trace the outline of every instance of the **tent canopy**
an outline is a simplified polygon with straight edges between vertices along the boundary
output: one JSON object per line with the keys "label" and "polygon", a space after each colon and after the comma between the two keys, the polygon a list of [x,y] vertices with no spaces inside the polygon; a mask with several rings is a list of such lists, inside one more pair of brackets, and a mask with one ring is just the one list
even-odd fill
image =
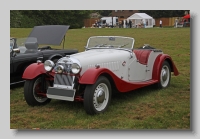
{"label": "tent canopy", "polygon": [[133,26],[138,27],[139,23],[140,25],[142,21],[144,25],[145,23],[145,28],[148,28],[153,27],[154,23],[155,20],[153,19],[154,18],[145,13],[134,13],[134,14],[127,18],[127,20],[131,20],[133,24]]}
{"label": "tent canopy", "polygon": [[128,19],[152,19],[154,18],[150,16],[145,13],[136,13],[127,18]]}

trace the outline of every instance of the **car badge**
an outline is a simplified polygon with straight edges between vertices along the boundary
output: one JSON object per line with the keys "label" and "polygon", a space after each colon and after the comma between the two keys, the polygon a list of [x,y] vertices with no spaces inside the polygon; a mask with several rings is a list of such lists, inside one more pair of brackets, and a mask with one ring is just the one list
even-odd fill
{"label": "car badge", "polygon": [[126,64],[125,60],[122,64],[124,67]]}

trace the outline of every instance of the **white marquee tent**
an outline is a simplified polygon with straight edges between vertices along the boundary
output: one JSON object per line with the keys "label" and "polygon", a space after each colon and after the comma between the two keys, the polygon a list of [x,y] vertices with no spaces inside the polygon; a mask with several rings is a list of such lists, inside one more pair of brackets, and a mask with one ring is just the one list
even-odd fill
{"label": "white marquee tent", "polygon": [[150,16],[145,13],[136,13],[127,18],[127,20],[131,20],[132,22],[132,26],[134,27],[138,27],[139,23],[140,25],[142,21],[143,25],[145,22],[145,28],[149,28],[153,27],[154,24],[155,26],[155,19],[152,19],[154,18]]}

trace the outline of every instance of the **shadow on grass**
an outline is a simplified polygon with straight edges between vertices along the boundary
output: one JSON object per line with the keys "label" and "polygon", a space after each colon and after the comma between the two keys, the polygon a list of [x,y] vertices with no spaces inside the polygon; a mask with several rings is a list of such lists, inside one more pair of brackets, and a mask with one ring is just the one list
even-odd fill
{"label": "shadow on grass", "polygon": [[151,93],[153,91],[160,90],[154,86],[156,85],[151,85],[149,86],[148,86],[134,90],[132,91],[120,93],[118,92],[119,93],[114,93],[112,97],[113,100],[127,100],[125,99],[130,98],[144,96],[147,94]]}
{"label": "shadow on grass", "polygon": [[18,83],[16,84],[10,85],[10,89],[15,89],[19,88],[24,87],[24,82],[20,83]]}
{"label": "shadow on grass", "polygon": [[[150,85],[152,86],[149,86],[132,91],[127,92],[123,93],[115,93],[112,95],[111,104],[112,105],[118,105],[120,103],[126,103],[127,98],[128,99],[135,100],[140,97],[143,96],[145,96],[150,93],[154,93],[151,91],[159,90],[155,88],[155,85]],[[48,105],[48,107],[52,107],[58,110],[64,111],[62,110],[71,111],[77,112],[84,111],[84,106],[83,102],[75,102],[60,100],[52,100]]]}

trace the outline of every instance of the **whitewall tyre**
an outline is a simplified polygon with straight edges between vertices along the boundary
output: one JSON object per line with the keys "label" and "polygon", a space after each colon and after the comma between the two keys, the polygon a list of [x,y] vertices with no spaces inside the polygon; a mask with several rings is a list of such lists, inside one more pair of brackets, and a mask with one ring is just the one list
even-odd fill
{"label": "whitewall tyre", "polygon": [[164,61],[161,68],[160,75],[160,82],[158,83],[158,87],[161,88],[165,88],[169,86],[171,78],[171,69],[169,63],[166,61]]}
{"label": "whitewall tyre", "polygon": [[84,94],[84,107],[87,113],[91,115],[97,114],[105,112],[109,105],[111,100],[111,86],[109,81],[106,77],[102,76],[100,76],[97,80],[95,84],[91,85],[87,85]]}

